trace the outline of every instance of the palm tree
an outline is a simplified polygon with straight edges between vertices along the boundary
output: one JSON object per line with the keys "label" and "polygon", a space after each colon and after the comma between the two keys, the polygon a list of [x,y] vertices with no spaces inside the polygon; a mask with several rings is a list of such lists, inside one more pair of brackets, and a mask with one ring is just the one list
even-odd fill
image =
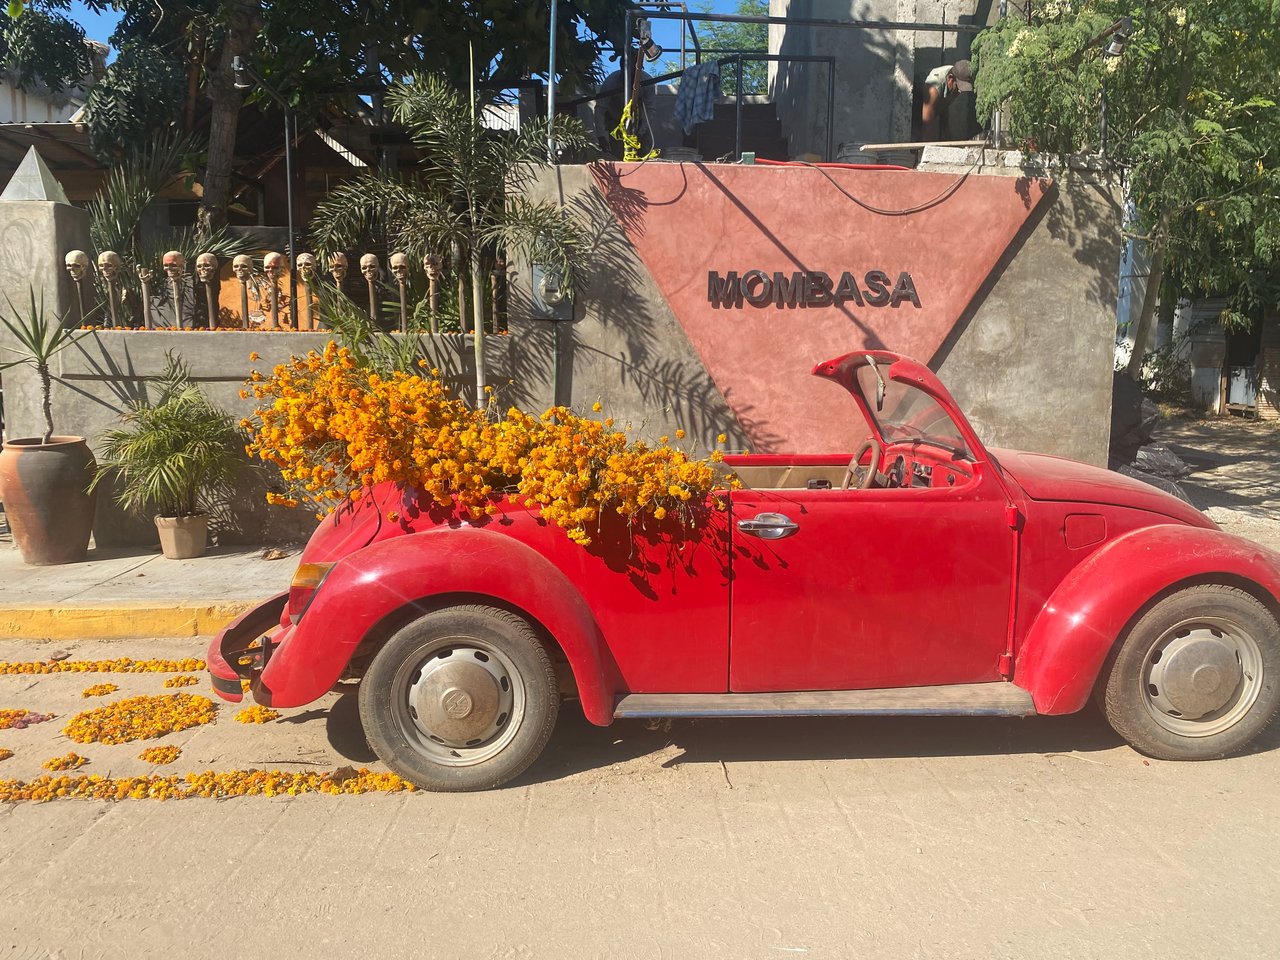
{"label": "palm tree", "polygon": [[[347,249],[373,234],[418,260],[428,254],[447,256],[456,251],[470,282],[473,319],[477,406],[485,405],[484,324],[485,254],[494,251],[517,253],[558,273],[571,293],[574,273],[582,268],[587,252],[586,229],[574,215],[553,203],[529,200],[522,192],[546,162],[547,128],[545,122],[525,125],[516,133],[490,130],[482,122],[484,102],[472,95],[469,100],[441,78],[417,76],[390,89],[386,101],[396,121],[405,128],[424,158],[419,177],[409,180],[373,172],[337,188],[318,206],[311,231],[316,245],[324,254]],[[569,151],[588,150],[593,142],[580,123],[557,119],[554,133],[560,146]]]}

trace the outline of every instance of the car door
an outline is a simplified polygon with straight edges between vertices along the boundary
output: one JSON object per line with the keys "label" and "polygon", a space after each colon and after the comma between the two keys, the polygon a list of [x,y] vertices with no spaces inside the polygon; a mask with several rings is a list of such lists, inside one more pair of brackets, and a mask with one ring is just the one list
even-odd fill
{"label": "car door", "polygon": [[[905,481],[916,485],[864,489],[806,488],[804,458],[795,458],[788,485],[737,490],[732,493],[733,544],[730,643],[730,690],[737,692],[855,689],[980,682],[1000,679],[1001,659],[1007,648],[1016,545],[1016,518],[1000,473],[954,408],[954,401],[926,370],[891,354],[869,354],[880,359],[874,379],[857,372],[868,353],[839,359],[825,375],[845,383],[864,409],[872,436],[890,456],[935,461],[927,476]],[[923,399],[903,399],[902,381],[889,378],[887,371],[915,378],[903,388],[923,393]],[[753,458],[734,458],[749,485]]]}

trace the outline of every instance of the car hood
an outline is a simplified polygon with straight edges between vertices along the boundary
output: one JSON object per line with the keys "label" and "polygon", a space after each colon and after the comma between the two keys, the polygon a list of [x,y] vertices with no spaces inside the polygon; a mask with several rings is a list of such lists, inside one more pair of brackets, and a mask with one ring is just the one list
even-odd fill
{"label": "car hood", "polygon": [[1115,472],[1059,457],[1012,450],[991,450],[1001,466],[1032,500],[1092,503],[1126,507],[1151,512],[1188,525],[1216,529],[1215,524],[1193,506],[1148,484]]}

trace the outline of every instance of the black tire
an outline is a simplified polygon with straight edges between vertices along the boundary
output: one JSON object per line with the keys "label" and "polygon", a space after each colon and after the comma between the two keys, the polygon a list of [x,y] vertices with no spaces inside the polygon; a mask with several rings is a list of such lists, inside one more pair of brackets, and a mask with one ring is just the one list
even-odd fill
{"label": "black tire", "polygon": [[468,604],[434,611],[397,631],[376,654],[359,687],[360,716],[369,745],[392,770],[421,788],[436,791],[470,791],[494,788],[519,775],[540,755],[554,728],[560,703],[554,669],[547,651],[528,622],[506,611]]}
{"label": "black tire", "polygon": [[1239,752],[1265,730],[1280,707],[1280,625],[1264,605],[1243,590],[1221,584],[1191,586],[1159,601],[1135,623],[1110,656],[1099,677],[1098,700],[1109,723],[1135,750],[1164,761],[1216,759]]}

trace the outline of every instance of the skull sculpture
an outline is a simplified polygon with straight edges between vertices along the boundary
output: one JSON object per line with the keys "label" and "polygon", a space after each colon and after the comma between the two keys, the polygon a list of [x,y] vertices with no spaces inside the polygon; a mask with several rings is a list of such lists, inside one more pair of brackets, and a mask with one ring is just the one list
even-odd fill
{"label": "skull sculpture", "polygon": [[365,254],[360,259],[360,270],[365,279],[370,282],[376,282],[380,274],[380,268],[378,260],[376,256],[372,254]]}
{"label": "skull sculpture", "polygon": [[185,273],[186,263],[184,255],[178,251],[169,251],[164,254],[162,260],[162,265],[165,273],[172,280],[181,280]]}
{"label": "skull sculpture", "polygon": [[404,283],[408,280],[409,262],[407,255],[401,252],[396,252],[391,254],[389,261],[392,274],[398,283]]}
{"label": "skull sculpture", "polygon": [[423,257],[423,267],[425,272],[429,278],[433,278],[437,276],[441,266],[441,260],[439,256],[435,254],[428,254]]}
{"label": "skull sculpture", "polygon": [[85,279],[90,266],[90,260],[86,253],[80,250],[73,250],[65,256],[65,265],[72,279],[78,282]]}
{"label": "skull sculpture", "polygon": [[317,261],[314,255],[310,253],[300,253],[296,259],[296,268],[303,283],[310,284],[313,282],[317,268]]}
{"label": "skull sculpture", "polygon": [[232,271],[235,276],[242,284],[247,283],[251,280],[253,271],[253,265],[252,258],[248,255],[241,254],[236,256],[232,262]]}
{"label": "skull sculpture", "polygon": [[123,261],[119,254],[113,251],[105,251],[99,255],[97,263],[100,274],[108,281],[114,281],[123,265]]}
{"label": "skull sculpture", "polygon": [[202,283],[209,284],[217,278],[219,266],[217,257],[211,253],[202,253],[196,259],[195,266],[197,275]]}
{"label": "skull sculpture", "polygon": [[328,266],[335,283],[341,285],[345,279],[348,271],[348,258],[344,253],[338,252],[330,255]]}
{"label": "skull sculpture", "polygon": [[284,255],[277,252],[269,252],[264,256],[263,261],[264,270],[268,277],[273,281],[279,280],[284,271],[286,263]]}

